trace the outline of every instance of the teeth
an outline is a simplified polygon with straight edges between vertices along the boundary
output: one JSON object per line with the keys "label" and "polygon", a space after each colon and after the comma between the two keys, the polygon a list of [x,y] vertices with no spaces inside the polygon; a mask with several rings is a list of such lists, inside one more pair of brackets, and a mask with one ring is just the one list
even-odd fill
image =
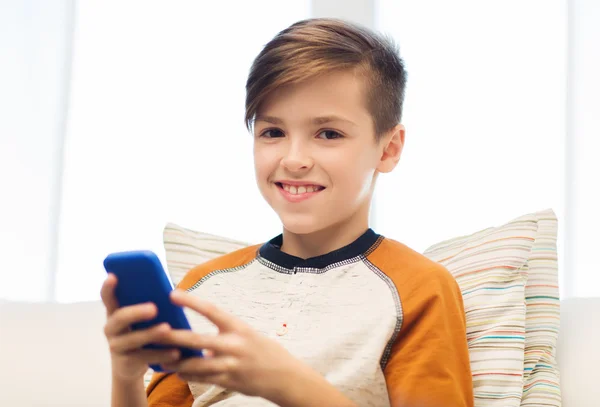
{"label": "teeth", "polygon": [[284,190],[294,195],[316,192],[322,190],[320,189],[323,189],[318,186],[312,185],[308,185],[296,186],[285,184],[281,184]]}

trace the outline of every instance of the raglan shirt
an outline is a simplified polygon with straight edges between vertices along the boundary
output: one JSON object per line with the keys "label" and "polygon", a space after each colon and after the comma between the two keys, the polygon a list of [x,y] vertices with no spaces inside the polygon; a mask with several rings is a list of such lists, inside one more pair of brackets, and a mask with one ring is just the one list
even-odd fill
{"label": "raglan shirt", "polygon": [[[282,237],[278,236],[264,245],[245,248],[202,264],[189,271],[178,286],[241,319],[259,332],[280,343],[293,355],[306,363],[322,375],[334,386],[359,406],[446,407],[474,406],[472,381],[466,335],[466,323],[461,293],[455,280],[445,268],[400,243],[381,236],[370,229],[350,245],[324,255],[307,259],[298,258],[280,251]],[[254,406],[275,406],[271,402],[207,384],[183,381],[175,374],[155,373],[147,389],[149,407]],[[194,332],[214,334],[218,329],[203,317],[190,310],[185,311]]]}

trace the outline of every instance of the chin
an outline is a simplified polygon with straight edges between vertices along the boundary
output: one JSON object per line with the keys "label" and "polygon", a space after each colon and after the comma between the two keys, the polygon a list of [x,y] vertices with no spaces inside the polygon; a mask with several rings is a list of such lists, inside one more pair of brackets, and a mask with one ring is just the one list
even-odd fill
{"label": "chin", "polygon": [[313,233],[321,230],[327,227],[329,225],[322,222],[320,222],[315,218],[311,216],[304,216],[292,215],[290,216],[282,216],[280,217],[283,227],[288,231],[294,234],[300,235],[304,235]]}

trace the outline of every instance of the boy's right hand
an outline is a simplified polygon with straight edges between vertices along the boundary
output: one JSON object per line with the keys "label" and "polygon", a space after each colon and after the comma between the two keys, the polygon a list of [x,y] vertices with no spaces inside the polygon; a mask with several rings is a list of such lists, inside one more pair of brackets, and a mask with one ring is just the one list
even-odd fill
{"label": "boy's right hand", "polygon": [[152,349],[142,349],[143,346],[152,343],[157,343],[169,333],[171,329],[167,324],[161,324],[147,329],[132,331],[129,327],[135,323],[153,319],[157,312],[156,306],[150,303],[128,306],[120,308],[114,292],[118,280],[114,274],[109,274],[101,289],[101,297],[107,311],[107,320],[104,330],[110,349],[113,379],[127,382],[141,380],[148,368],[148,364],[160,364],[178,361],[180,354],[177,349],[156,350]]}

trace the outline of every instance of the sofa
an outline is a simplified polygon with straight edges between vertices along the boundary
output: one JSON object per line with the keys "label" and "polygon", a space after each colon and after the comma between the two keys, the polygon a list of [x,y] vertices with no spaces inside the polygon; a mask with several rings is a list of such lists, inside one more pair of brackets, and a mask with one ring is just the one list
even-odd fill
{"label": "sofa", "polygon": [[[2,388],[0,392],[0,406],[7,407],[54,406],[103,407],[110,406],[110,394],[111,382],[109,353],[103,333],[105,312],[101,302],[85,302],[72,304],[7,302],[0,301],[0,381]],[[600,373],[597,368],[600,364],[600,298],[576,298],[561,301],[561,327],[558,346],[558,360],[561,371],[561,387],[564,407],[600,407]]]}
{"label": "sofa", "polygon": [[[600,338],[600,298],[575,298],[561,301],[558,288],[557,218],[551,208],[515,218],[504,224],[436,243],[424,251],[424,255],[446,267],[456,280],[463,294],[469,349],[477,407],[583,407],[600,406],[600,385],[595,383],[599,377],[600,353],[597,349]],[[110,401],[110,360],[103,333],[105,313],[100,301],[69,304],[4,302],[0,301],[0,384],[0,406],[108,406]],[[162,232],[166,259],[166,271],[175,286],[190,269],[215,257],[245,247],[246,243],[189,229],[168,223]]]}

